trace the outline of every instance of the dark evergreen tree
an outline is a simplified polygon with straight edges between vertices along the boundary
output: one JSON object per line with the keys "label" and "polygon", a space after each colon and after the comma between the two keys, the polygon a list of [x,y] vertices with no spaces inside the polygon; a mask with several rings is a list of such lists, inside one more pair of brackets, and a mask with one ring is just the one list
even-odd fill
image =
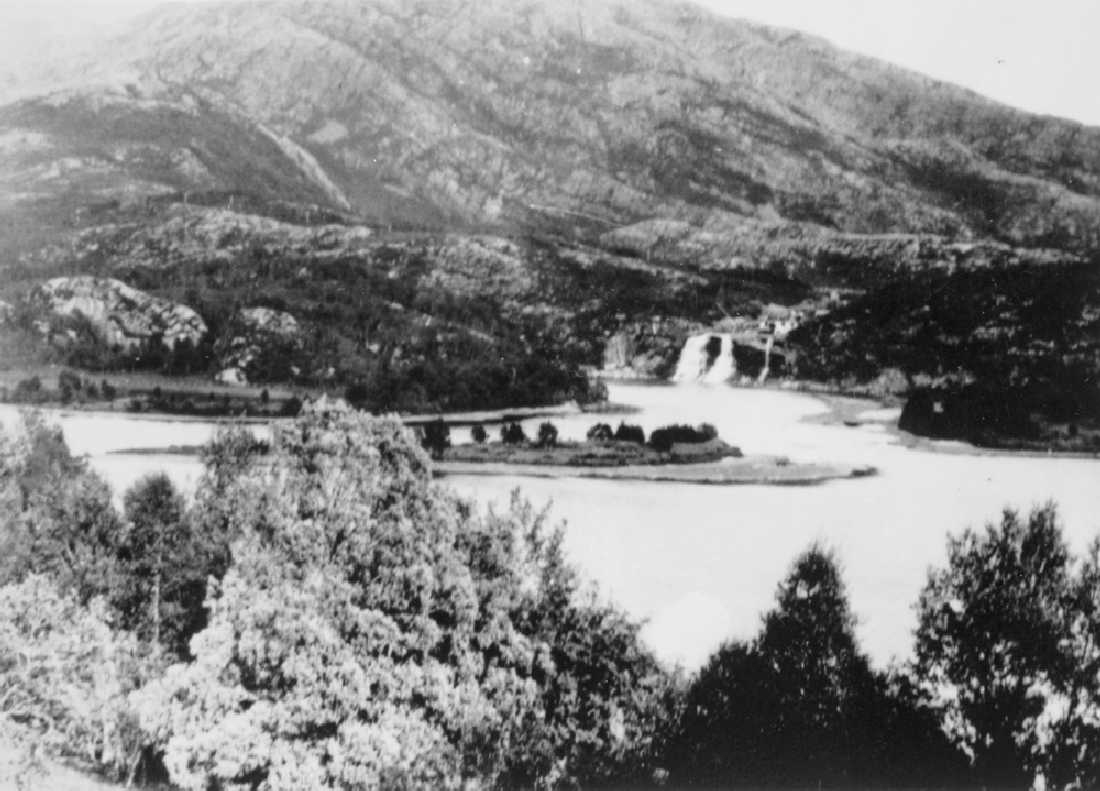
{"label": "dark evergreen tree", "polygon": [[183,499],[165,474],[154,474],[140,480],[125,493],[124,502],[128,530],[120,548],[120,578],[112,599],[122,618],[123,625],[147,641],[160,645],[180,657],[186,657],[189,638],[205,625],[204,600],[208,575],[217,575],[220,569],[219,559],[223,549],[219,542],[213,546],[204,545],[203,532],[188,519]]}
{"label": "dark evergreen tree", "polygon": [[856,644],[853,619],[835,558],[816,546],[798,558],[789,576],[778,588],[776,608],[766,615],[761,633],[751,644],[730,643],[715,654],[692,682],[686,697],[679,732],[669,755],[678,780],[716,786],[773,785],[789,787],[852,787],[904,783],[919,775],[927,785],[957,783],[965,771],[963,755],[948,744],[933,713],[921,707],[905,677],[877,675]]}
{"label": "dark evergreen tree", "polygon": [[443,419],[440,418],[424,424],[421,445],[428,451],[432,458],[438,460],[442,458],[445,451],[451,446],[450,433],[449,427]]}
{"label": "dark evergreen tree", "polygon": [[548,422],[544,422],[539,425],[537,436],[537,444],[541,447],[553,447],[557,445],[558,439],[558,428],[552,423]]}
{"label": "dark evergreen tree", "polygon": [[502,425],[500,433],[501,441],[505,444],[515,445],[522,444],[528,440],[521,424],[514,422]]}

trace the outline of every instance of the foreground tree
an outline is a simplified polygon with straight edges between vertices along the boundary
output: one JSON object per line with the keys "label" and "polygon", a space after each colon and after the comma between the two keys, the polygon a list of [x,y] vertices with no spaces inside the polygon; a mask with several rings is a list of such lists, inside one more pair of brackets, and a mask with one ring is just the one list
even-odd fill
{"label": "foreground tree", "polygon": [[207,579],[224,575],[228,536],[213,534],[187,512],[183,498],[166,475],[162,473],[148,476],[134,484],[124,497],[125,535],[119,546],[119,579],[112,598],[124,627],[179,658],[187,656],[189,639],[206,624],[205,602]]}
{"label": "foreground tree", "polygon": [[[20,582],[0,587],[0,729],[23,753],[23,774],[33,774],[47,757],[63,753],[94,762],[119,777],[133,778],[141,755],[141,738],[127,696],[149,676],[155,666],[146,658],[134,636],[113,629],[103,599],[94,599],[85,605],[41,575],[31,574]],[[23,776],[16,781],[28,782],[34,778]]]}
{"label": "foreground tree", "polygon": [[522,777],[530,785],[551,786],[589,774],[611,778],[655,728],[653,712],[636,702],[662,675],[636,641],[636,628],[611,610],[598,610],[577,600],[575,579],[564,570],[559,545],[536,515],[518,503],[506,513],[479,519],[468,506],[431,483],[429,460],[399,423],[321,406],[280,431],[263,462],[238,464],[232,476],[209,472],[206,481],[221,488],[219,509],[202,511],[236,526],[232,566],[209,598],[209,624],[191,641],[194,662],[174,667],[161,682],[147,687],[142,703],[145,731],[155,735],[174,782],[187,790],[244,784],[257,789],[392,787],[443,788]]}
{"label": "foreground tree", "polygon": [[1074,586],[1070,649],[1071,657],[1069,682],[1063,692],[1062,716],[1053,719],[1044,735],[1048,753],[1047,771],[1052,781],[1079,788],[1100,788],[1100,540],[1096,540],[1090,547]]}
{"label": "foreground tree", "polygon": [[13,436],[0,436],[0,577],[0,584],[19,582],[29,574],[38,573],[51,577],[63,590],[73,591],[81,602],[96,596],[109,594],[118,578],[117,555],[123,526],[112,502],[111,491],[105,482],[88,468],[85,461],[72,455],[57,428],[48,426],[36,414],[26,414],[21,429]]}
{"label": "foreground tree", "polygon": [[877,675],[856,645],[853,618],[834,557],[816,546],[797,559],[788,578],[778,587],[776,608],[765,616],[762,632],[751,644],[731,643],[714,655],[690,685],[672,755],[679,780],[720,786],[759,785],[849,787],[907,782],[918,775],[929,784],[957,782],[964,771],[963,757],[946,743],[931,712],[921,709],[905,677]]}
{"label": "foreground tree", "polygon": [[[920,599],[917,639],[917,672],[956,741],[973,756],[975,770],[981,781],[1008,787],[1027,787],[1035,773],[1060,786],[1076,771],[1057,764],[1040,725],[1059,696],[1072,686],[1075,664],[1088,660],[1067,650],[1075,623],[1070,554],[1064,541],[1053,504],[1033,510],[1025,521],[1016,511],[1005,510],[999,525],[988,525],[982,534],[971,530],[949,541],[947,567],[933,570]],[[1083,654],[1089,654],[1086,619],[1075,622]],[[1094,701],[1097,678],[1092,679]]]}

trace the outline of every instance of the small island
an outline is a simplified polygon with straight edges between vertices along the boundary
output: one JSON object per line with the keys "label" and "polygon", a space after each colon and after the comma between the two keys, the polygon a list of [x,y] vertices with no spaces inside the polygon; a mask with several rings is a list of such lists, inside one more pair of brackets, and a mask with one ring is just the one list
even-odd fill
{"label": "small island", "polygon": [[841,478],[863,477],[874,474],[874,468],[824,464],[796,464],[785,457],[767,456],[745,457],[741,450],[720,438],[712,425],[670,425],[655,429],[647,439],[642,427],[621,423],[616,431],[603,422],[593,425],[584,441],[559,441],[557,428],[550,422],[541,423],[536,438],[528,438],[519,422],[501,425],[499,440],[491,442],[483,425],[472,426],[470,443],[451,445],[449,426],[441,419],[417,428],[423,446],[433,455],[436,475],[515,475],[527,477],[562,478],[573,477],[724,485],[743,484],[808,485]]}

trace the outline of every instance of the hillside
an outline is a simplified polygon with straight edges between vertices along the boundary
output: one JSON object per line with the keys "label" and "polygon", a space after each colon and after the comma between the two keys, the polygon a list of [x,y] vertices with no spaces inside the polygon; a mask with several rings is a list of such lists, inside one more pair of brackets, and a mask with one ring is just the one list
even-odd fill
{"label": "hillside", "polygon": [[[719,17],[690,5],[653,0],[584,2],[343,1],[173,5],[152,11],[96,54],[48,70],[65,88],[0,106],[0,299],[17,300],[45,277],[88,273],[112,277],[194,306],[216,333],[239,307],[260,306],[290,311],[316,339],[308,354],[349,383],[414,348],[410,359],[528,355],[554,345],[565,366],[600,364],[603,342],[623,327],[662,317],[662,349],[674,349],[690,329],[776,301],[790,305],[826,288],[866,291],[913,269],[1087,262],[1100,246],[1100,129],[1027,114],[798,33]],[[331,307],[366,282],[376,295],[349,309]],[[317,272],[312,297],[290,285]],[[390,261],[417,262],[411,274]],[[442,320],[443,333],[418,330]]]}
{"label": "hillside", "polygon": [[47,164],[61,164],[65,187],[97,193],[229,189],[345,210],[375,222],[524,227],[537,223],[594,225],[603,230],[658,216],[701,222],[730,214],[767,222],[804,222],[850,233],[928,233],[995,238],[1013,244],[1092,249],[1100,226],[1100,130],[1014,111],[957,88],[841,51],[815,38],[715,16],[690,6],[663,2],[524,3],[441,0],[411,5],[393,0],[330,3],[284,2],[166,7],[145,17],[93,62],[79,65],[88,88],[13,105],[3,110],[5,183],[52,191]]}

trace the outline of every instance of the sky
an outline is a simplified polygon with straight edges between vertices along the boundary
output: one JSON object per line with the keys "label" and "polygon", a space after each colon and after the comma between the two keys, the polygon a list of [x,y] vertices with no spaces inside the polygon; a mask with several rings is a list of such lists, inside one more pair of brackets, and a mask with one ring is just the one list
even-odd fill
{"label": "sky", "polygon": [[1030,111],[1067,117],[1100,126],[1100,92],[1095,85],[1100,73],[1100,0],[863,0],[700,0],[701,4],[721,13],[815,33],[842,47],[890,61],[943,80],[960,84],[990,97]]}
{"label": "sky", "polygon": [[[1000,101],[1034,112],[1061,116],[1100,126],[1100,92],[1093,83],[1100,70],[1100,48],[1095,41],[1100,31],[1100,0],[830,0],[695,0],[718,13],[801,30],[827,38],[841,47],[884,59],[946,81],[957,83]],[[157,0],[0,0],[0,67],[6,54],[8,62],[66,50],[81,35],[156,4]]]}

